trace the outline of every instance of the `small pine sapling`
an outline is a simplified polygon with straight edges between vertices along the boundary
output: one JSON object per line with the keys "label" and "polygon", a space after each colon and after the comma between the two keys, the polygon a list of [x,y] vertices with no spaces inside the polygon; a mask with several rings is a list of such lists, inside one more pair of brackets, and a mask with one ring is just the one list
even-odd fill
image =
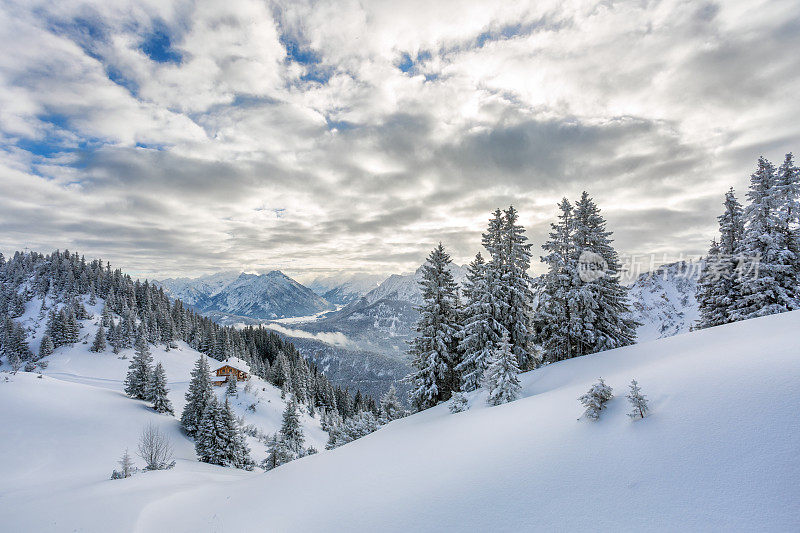
{"label": "small pine sapling", "polygon": [[133,460],[129,453],[127,449],[126,449],[122,457],[118,462],[120,466],[120,470],[114,470],[112,474],[111,479],[121,479],[130,477],[138,471],[133,462]]}
{"label": "small pine sapling", "polygon": [[226,391],[226,396],[238,396],[238,390],[237,385],[238,381],[236,376],[232,375],[229,379]]}
{"label": "small pine sapling", "polygon": [[584,414],[588,418],[595,421],[599,419],[601,411],[605,408],[605,404],[613,397],[612,388],[605,384],[601,377],[598,382],[594,384],[588,392],[580,397],[579,400],[586,409]]}
{"label": "small pine sapling", "polygon": [[630,391],[627,397],[632,407],[632,411],[627,415],[633,419],[644,418],[649,410],[648,403],[645,395],[643,395],[637,381],[635,379],[631,381],[630,387]]}
{"label": "small pine sapling", "polygon": [[463,392],[455,392],[451,398],[451,402],[449,408],[451,413],[457,413],[465,411],[469,409],[467,398]]}

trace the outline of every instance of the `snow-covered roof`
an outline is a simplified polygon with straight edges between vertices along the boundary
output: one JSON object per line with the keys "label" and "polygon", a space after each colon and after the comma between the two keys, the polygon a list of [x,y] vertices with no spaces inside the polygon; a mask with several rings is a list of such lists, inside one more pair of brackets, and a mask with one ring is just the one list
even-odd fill
{"label": "snow-covered roof", "polygon": [[212,371],[215,371],[225,366],[230,366],[244,372],[251,373],[250,368],[248,364],[243,360],[235,357],[230,357],[212,367]]}

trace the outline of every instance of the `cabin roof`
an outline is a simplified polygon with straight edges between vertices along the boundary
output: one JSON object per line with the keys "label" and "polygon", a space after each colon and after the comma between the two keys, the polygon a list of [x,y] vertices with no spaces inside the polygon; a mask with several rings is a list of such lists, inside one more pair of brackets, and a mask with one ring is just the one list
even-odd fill
{"label": "cabin roof", "polygon": [[223,361],[219,362],[212,369],[212,371],[215,371],[226,366],[229,366],[243,372],[251,373],[249,365],[244,361],[238,358],[234,357],[229,357]]}

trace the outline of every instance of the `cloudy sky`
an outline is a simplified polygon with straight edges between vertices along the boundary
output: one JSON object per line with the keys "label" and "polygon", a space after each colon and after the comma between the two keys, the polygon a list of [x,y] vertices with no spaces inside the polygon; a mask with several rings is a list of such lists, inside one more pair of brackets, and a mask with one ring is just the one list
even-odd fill
{"label": "cloudy sky", "polygon": [[602,207],[622,253],[702,254],[712,234],[724,191],[731,185],[742,191],[759,154],[778,161],[786,151],[800,151],[800,8],[798,0],[704,2],[689,0],[487,2],[483,0],[302,1],[243,0],[96,2],[1,0],[0,17],[0,250],[71,248],[145,276],[189,275],[224,269],[278,268],[301,278],[334,271],[398,272],[413,269],[441,239],[460,263],[479,250],[480,235],[493,208],[514,203],[538,252],[560,198],[588,190]]}

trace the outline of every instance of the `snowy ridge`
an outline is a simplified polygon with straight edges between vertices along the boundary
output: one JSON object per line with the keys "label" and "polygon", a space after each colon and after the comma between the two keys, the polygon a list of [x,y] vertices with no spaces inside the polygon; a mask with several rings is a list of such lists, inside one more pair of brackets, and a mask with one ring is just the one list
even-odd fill
{"label": "snowy ridge", "polygon": [[[377,287],[366,294],[363,299],[363,302],[359,302],[362,306],[371,305],[381,300],[397,300],[410,303],[416,306],[422,303],[421,293],[419,284],[422,280],[422,265],[413,274],[391,275]],[[467,273],[466,268],[455,264],[450,264],[449,268],[457,284],[462,285]]]}
{"label": "snowy ridge", "polygon": [[266,274],[254,274],[225,272],[193,279],[189,278],[172,278],[158,282],[171,296],[182,300],[204,314],[226,314],[259,319],[272,319],[310,315],[334,309],[332,304],[306,287],[279,271],[272,271]]}
{"label": "snowy ridge", "polygon": [[345,305],[365,295],[379,285],[385,278],[379,275],[363,274],[352,274],[344,277],[336,276],[319,277],[307,285],[311,290],[318,294],[331,303],[337,305]]}
{"label": "snowy ridge", "polygon": [[642,325],[637,328],[637,342],[644,342],[688,332],[700,316],[696,299],[697,281],[703,263],[679,261],[659,267],[653,271],[641,275],[629,286],[629,300],[631,304],[633,318]]}
{"label": "snowy ridge", "polygon": [[[469,411],[451,415],[446,404],[391,423],[371,435],[337,449],[301,459],[264,474],[243,472],[192,462],[188,443],[172,432],[180,462],[174,470],[139,474],[127,480],[109,481],[104,478],[123,447],[130,446],[140,423],[155,416],[143,404],[123,397],[117,389],[21,373],[0,384],[0,395],[7,423],[0,425],[0,437],[15,447],[1,456],[4,526],[11,531],[248,531],[261,528],[277,531],[524,531],[536,530],[667,531],[793,531],[800,522],[800,465],[796,459],[800,435],[796,398],[800,397],[800,311],[755,319],[560,362],[522,375],[522,399],[499,407],[487,407],[483,390],[468,395]],[[579,419],[582,410],[576,399],[601,375],[615,392],[597,423]],[[643,420],[631,421],[624,395],[634,377],[650,401],[651,413]],[[83,352],[79,359],[93,366],[100,357]],[[58,354],[73,370],[78,368],[68,354]],[[173,419],[161,416],[161,422],[175,428]],[[177,357],[173,351],[156,359]],[[86,432],[76,437],[76,425]]]}

